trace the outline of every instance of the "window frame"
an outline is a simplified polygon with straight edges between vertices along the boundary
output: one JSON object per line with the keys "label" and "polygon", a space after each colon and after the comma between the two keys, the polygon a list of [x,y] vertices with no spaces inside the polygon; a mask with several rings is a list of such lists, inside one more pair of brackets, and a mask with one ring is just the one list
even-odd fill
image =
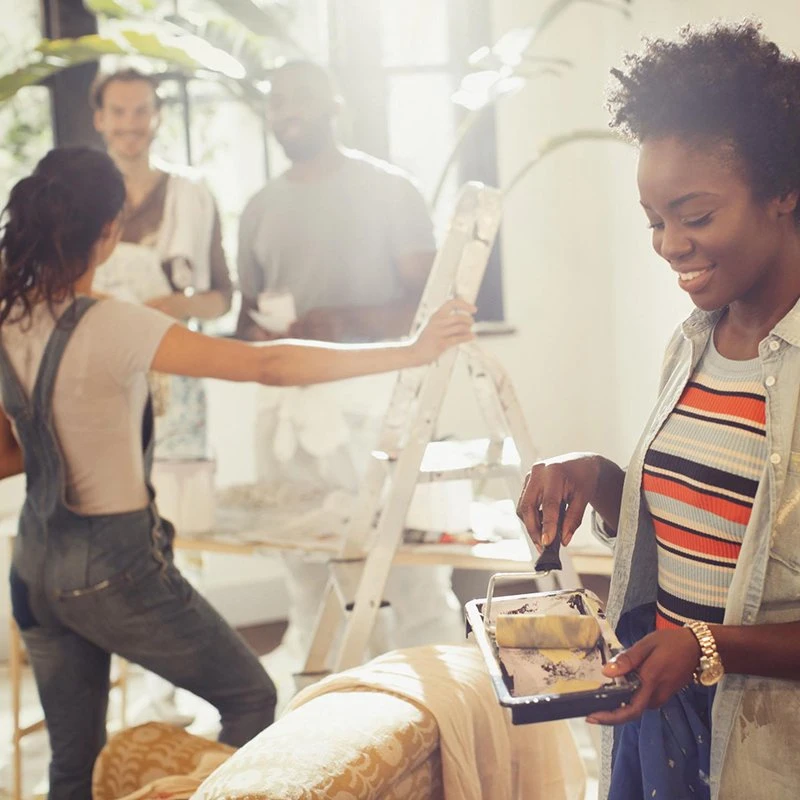
{"label": "window frame", "polygon": [[[390,161],[389,81],[394,75],[448,74],[454,92],[466,73],[469,55],[487,43],[487,32],[491,30],[490,5],[469,0],[446,0],[449,59],[439,63],[384,65],[381,38],[381,0],[328,0],[329,64],[340,83],[348,104],[351,144],[379,158]],[[489,108],[465,138],[453,168],[460,185],[468,180],[479,181],[494,186],[498,185],[496,117]],[[478,297],[478,320],[496,322],[505,321],[500,239],[499,235],[492,252]],[[453,104],[454,126],[458,126],[466,111]]]}

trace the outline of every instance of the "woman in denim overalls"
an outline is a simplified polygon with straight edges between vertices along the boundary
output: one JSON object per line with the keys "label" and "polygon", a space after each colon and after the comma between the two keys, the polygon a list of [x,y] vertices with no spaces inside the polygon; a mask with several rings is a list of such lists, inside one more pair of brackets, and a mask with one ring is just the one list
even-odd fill
{"label": "woman in denim overalls", "polygon": [[[160,518],[149,478],[152,458],[152,413],[149,398],[131,411],[134,440],[141,424],[142,507],[115,513],[80,513],[72,500],[71,467],[62,447],[69,431],[57,430],[54,406],[62,400],[80,408],[81,397],[61,397],[57,391],[60,367],[77,335],[105,308],[145,321],[142,338],[158,330],[157,346],[148,367],[166,373],[288,384],[317,382],[419,365],[433,360],[447,347],[469,340],[472,307],[458,299],[448,302],[413,341],[401,345],[341,347],[311,343],[256,346],[230,340],[214,340],[184,329],[153,310],[90,297],[94,270],[114,249],[125,191],[121,175],[106,155],[83,147],[52,150],[10,194],[0,244],[0,386],[4,414],[0,414],[0,478],[26,471],[27,484],[10,574],[13,613],[29,653],[48,728],[52,751],[49,797],[53,800],[90,798],[92,764],[104,743],[111,653],[116,653],[211,702],[221,713],[221,741],[239,747],[274,721],[275,687],[249,647],[183,577],[173,563],[171,523]],[[28,345],[43,314],[58,315],[37,367]],[[27,390],[19,376],[32,364],[36,375]],[[91,373],[92,361],[78,365]]]}

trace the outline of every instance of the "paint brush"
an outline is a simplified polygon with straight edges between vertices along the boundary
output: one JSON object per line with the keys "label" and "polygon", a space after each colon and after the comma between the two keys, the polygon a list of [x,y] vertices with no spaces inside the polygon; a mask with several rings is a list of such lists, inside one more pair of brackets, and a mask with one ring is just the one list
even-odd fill
{"label": "paint brush", "polygon": [[559,514],[556,532],[554,539],[543,550],[537,560],[534,568],[536,572],[548,572],[554,570],[561,570],[562,566],[560,555],[560,549],[561,545],[563,520],[565,512],[565,506],[562,504]]}

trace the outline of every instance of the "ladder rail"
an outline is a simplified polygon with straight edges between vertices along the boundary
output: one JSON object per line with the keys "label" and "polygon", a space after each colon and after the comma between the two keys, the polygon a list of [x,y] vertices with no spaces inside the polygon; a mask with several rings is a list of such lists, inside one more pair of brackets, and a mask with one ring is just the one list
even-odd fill
{"label": "ladder rail", "polygon": [[[458,355],[454,349],[442,355],[435,364],[399,372],[377,444],[359,493],[360,502],[347,522],[343,544],[333,566],[317,620],[303,675],[321,675],[329,665],[331,650],[343,618],[345,627],[333,665],[338,671],[361,663],[374,626],[391,567],[403,536],[407,512],[415,487],[420,481],[469,477],[484,481],[491,477],[503,477],[513,498],[521,492],[523,475],[535,458],[534,446],[519,402],[506,371],[475,343],[459,348],[466,358],[468,374],[489,435],[485,462],[454,470],[421,472],[422,461],[436,425]],[[434,262],[411,329],[415,334],[434,310],[454,294],[474,303],[500,223],[501,193],[478,184],[467,184],[461,192],[447,237]],[[510,436],[522,459],[518,465],[503,463],[503,445]],[[562,555],[566,568],[564,577],[572,583],[571,561]],[[534,558],[539,554],[526,534],[525,539]]]}

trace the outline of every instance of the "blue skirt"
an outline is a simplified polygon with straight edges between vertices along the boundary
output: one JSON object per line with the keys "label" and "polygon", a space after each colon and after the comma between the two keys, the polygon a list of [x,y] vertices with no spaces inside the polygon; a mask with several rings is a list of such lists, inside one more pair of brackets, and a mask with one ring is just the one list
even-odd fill
{"label": "blue skirt", "polygon": [[[659,709],[645,711],[638,720],[619,726],[615,730],[609,800],[710,800],[709,780],[711,721],[714,687],[708,688],[692,683],[682,689]],[[617,635],[624,646],[629,647],[655,629],[655,604],[635,608],[622,616],[617,628]]]}

